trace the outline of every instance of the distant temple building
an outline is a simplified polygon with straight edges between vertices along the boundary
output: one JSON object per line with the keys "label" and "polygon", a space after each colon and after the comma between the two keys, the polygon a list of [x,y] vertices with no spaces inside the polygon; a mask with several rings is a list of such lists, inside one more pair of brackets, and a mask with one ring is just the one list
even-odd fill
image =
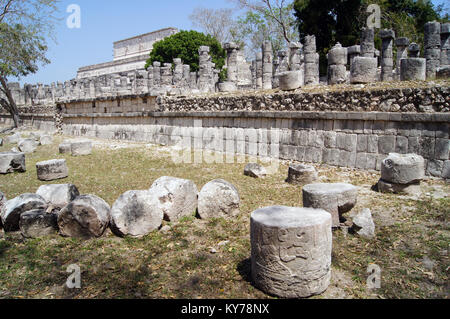
{"label": "distant temple building", "polygon": [[77,75],[78,79],[109,74],[139,70],[144,69],[146,61],[149,57],[149,54],[152,50],[155,43],[163,39],[179,32],[179,30],[175,28],[167,28],[159,30],[119,41],[113,43],[114,53],[113,61],[79,68]]}

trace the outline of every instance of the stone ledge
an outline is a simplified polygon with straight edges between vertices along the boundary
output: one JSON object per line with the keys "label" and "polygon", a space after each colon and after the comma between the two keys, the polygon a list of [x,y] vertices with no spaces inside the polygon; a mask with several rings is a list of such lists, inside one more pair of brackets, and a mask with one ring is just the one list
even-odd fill
{"label": "stone ledge", "polygon": [[[182,112],[141,112],[119,113],[101,113],[79,114],[63,114],[63,118],[102,118],[125,117],[207,117],[230,118],[272,118],[295,119],[330,120],[381,121],[406,122],[439,122],[450,123],[450,113],[401,113],[373,112],[367,113],[363,112],[359,113],[355,112],[311,112],[307,111],[303,112],[299,111],[293,112],[264,112],[244,111],[198,112]],[[49,117],[52,115],[29,115],[35,117],[40,116],[45,117]]]}

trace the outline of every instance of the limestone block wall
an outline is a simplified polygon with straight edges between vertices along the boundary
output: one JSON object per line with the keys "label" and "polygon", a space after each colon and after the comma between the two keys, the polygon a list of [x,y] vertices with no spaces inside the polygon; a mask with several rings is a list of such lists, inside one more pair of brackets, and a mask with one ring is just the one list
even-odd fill
{"label": "limestone block wall", "polygon": [[[68,135],[139,141],[172,146],[191,147],[224,152],[285,159],[311,163],[322,163],[336,166],[353,167],[370,170],[380,170],[381,162],[390,152],[420,154],[426,159],[427,175],[450,178],[449,138],[450,124],[450,113],[384,112],[365,112],[345,110],[323,111],[288,111],[227,110],[224,103],[216,105],[217,111],[168,110],[174,108],[175,102],[160,98],[157,102],[158,111],[130,112],[126,113],[64,114],[62,129]],[[255,101],[255,97],[239,97],[248,108]],[[177,104],[186,106],[191,104],[180,98]],[[109,109],[114,109],[115,101],[111,100],[104,103],[110,103]],[[77,106],[69,105],[67,109],[78,110]],[[304,96],[299,96],[298,100],[303,102]],[[80,105],[86,102],[73,102]],[[431,105],[439,104],[433,100]]]}

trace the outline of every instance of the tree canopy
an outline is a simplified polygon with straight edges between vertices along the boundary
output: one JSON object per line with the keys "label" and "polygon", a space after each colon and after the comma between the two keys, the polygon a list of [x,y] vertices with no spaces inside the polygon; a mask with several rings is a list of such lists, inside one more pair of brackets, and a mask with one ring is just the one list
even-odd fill
{"label": "tree canopy", "polygon": [[[315,35],[317,43],[318,50],[321,56],[321,68],[322,74],[326,63],[326,54],[335,43],[339,42],[344,46],[351,46],[359,43],[361,27],[365,26],[367,15],[366,10],[368,5],[373,4],[379,4],[382,13],[381,22],[381,27],[395,30],[397,36],[405,36],[419,44],[423,44],[423,29],[426,22],[435,20],[448,21],[448,15],[443,16],[443,6],[435,6],[430,0],[341,0],[337,1],[321,0],[294,0],[294,9],[301,38],[307,35]],[[377,39],[378,46],[381,40]]]}
{"label": "tree canopy", "polygon": [[210,54],[217,70],[221,70],[225,63],[226,52],[222,47],[220,42],[210,35],[206,35],[196,31],[181,31],[173,35],[155,43],[149,59],[147,60],[146,69],[156,61],[163,63],[173,63],[173,58],[180,58],[184,64],[189,64],[193,73],[199,70],[199,54],[198,50],[200,46],[210,46]]}

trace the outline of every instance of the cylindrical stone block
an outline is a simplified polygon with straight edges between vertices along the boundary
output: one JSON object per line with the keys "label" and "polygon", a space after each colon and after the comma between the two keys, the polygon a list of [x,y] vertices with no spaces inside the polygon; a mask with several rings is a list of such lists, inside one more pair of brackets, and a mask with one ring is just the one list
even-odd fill
{"label": "cylindrical stone block", "polygon": [[349,211],[356,205],[358,192],[358,188],[350,184],[342,183],[326,184],[328,183],[321,183],[317,184],[311,184],[304,186],[302,190],[303,194],[303,203],[304,207],[307,207],[324,209],[332,215],[332,221],[333,227],[338,227],[340,223],[340,215],[341,215]]}
{"label": "cylindrical stone block", "polygon": [[350,74],[350,82],[354,84],[357,83],[369,83],[377,81],[377,58],[360,57],[356,57],[353,61]]}
{"label": "cylindrical stone block", "polygon": [[441,44],[441,26],[439,22],[433,21],[434,22],[429,22],[424,25],[424,46],[426,49],[431,48],[440,48]]}
{"label": "cylindrical stone block", "polygon": [[375,37],[374,29],[372,28],[363,28],[361,32],[361,55],[362,57],[366,57],[373,58],[375,53],[374,37]]}
{"label": "cylindrical stone block", "polygon": [[347,70],[345,65],[330,65],[328,68],[328,83],[329,85],[340,84],[345,83],[347,79]]}
{"label": "cylindrical stone block", "polygon": [[272,89],[273,64],[273,58],[272,43],[269,41],[265,41],[262,47],[263,57],[263,89]]}
{"label": "cylindrical stone block", "polygon": [[401,81],[426,81],[426,59],[420,58],[410,58],[406,59],[401,59],[401,66],[400,77]]}
{"label": "cylindrical stone block", "polygon": [[61,179],[68,177],[68,168],[65,159],[54,159],[56,160],[51,160],[43,162],[36,163],[37,175],[38,179],[42,181],[50,181],[54,180]]}
{"label": "cylindrical stone block", "polygon": [[328,65],[346,65],[347,61],[347,48],[343,48],[338,42],[329,52],[328,55]]}
{"label": "cylindrical stone block", "polygon": [[297,165],[291,165],[289,166],[287,182],[291,184],[299,185],[303,185],[310,184],[314,182],[318,179],[318,174],[316,170],[313,166],[303,165],[304,164],[299,164]]}
{"label": "cylindrical stone block", "polygon": [[71,150],[72,156],[81,156],[90,155],[92,152],[92,142],[90,141],[74,141],[72,142],[71,143]]}
{"label": "cylindrical stone block", "polygon": [[253,212],[251,216],[251,272],[253,281],[257,287],[269,294],[283,298],[304,298],[323,293],[329,287],[331,276],[331,256],[332,248],[331,215],[325,210],[305,208],[275,206],[260,209]]}
{"label": "cylindrical stone block", "polygon": [[280,89],[284,91],[293,90],[297,89],[303,85],[301,77],[302,73],[301,71],[288,71],[279,74],[279,85]]}

